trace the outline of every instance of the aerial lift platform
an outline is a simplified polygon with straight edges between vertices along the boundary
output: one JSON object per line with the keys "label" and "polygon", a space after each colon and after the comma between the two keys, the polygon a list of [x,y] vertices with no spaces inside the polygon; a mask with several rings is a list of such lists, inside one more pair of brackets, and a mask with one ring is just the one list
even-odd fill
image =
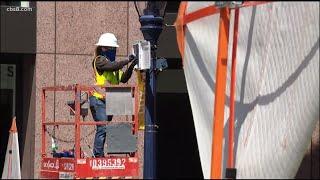
{"label": "aerial lift platform", "polygon": [[[108,97],[108,102],[112,103],[116,102],[116,106],[110,106],[106,101],[106,110],[108,115],[132,117],[128,121],[102,122],[96,122],[93,120],[81,120],[81,116],[86,116],[88,112],[88,93],[93,90],[94,86],[87,86],[76,84],[75,85],[46,87],[42,88],[41,102],[42,106],[41,137],[41,161],[40,178],[51,179],[81,179],[92,178],[96,179],[107,178],[119,178],[123,179],[132,178],[138,178],[139,174],[139,159],[137,149],[138,133],[138,89],[136,85],[128,85],[106,86],[106,97]],[[85,156],[80,146],[81,136],[81,127],[88,125],[99,125],[106,125],[107,131],[107,135],[106,139],[108,139],[108,133],[116,132],[122,136],[122,140],[116,138],[112,141],[107,140],[107,154],[102,158],[96,158],[94,156]],[[74,135],[74,156],[68,157],[55,157],[48,152],[50,149],[47,144],[48,139],[46,136],[48,135],[47,126],[70,126],[74,127],[74,132],[70,132],[70,137]],[[74,101],[70,102],[65,106],[70,108],[70,112],[74,117],[74,121],[61,121],[57,122],[47,120],[46,115],[46,93],[49,92],[68,91],[74,94]],[[87,94],[86,98],[81,97],[83,94]],[[110,135],[114,137],[118,135]]]}

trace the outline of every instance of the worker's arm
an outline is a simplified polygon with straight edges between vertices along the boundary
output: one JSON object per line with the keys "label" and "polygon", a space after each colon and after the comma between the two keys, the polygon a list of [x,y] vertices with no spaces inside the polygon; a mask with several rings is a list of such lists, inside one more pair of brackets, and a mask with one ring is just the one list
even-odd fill
{"label": "worker's arm", "polygon": [[120,80],[120,82],[125,83],[129,80],[132,74],[134,67],[138,62],[137,58],[136,60],[134,60],[126,71],[125,71]]}
{"label": "worker's arm", "polygon": [[133,60],[132,58],[126,59],[127,60],[116,61],[112,62],[108,60],[103,56],[99,56],[101,57],[97,58],[96,62],[96,66],[97,70],[101,72],[106,71],[116,71],[123,68],[123,66],[124,66]]}

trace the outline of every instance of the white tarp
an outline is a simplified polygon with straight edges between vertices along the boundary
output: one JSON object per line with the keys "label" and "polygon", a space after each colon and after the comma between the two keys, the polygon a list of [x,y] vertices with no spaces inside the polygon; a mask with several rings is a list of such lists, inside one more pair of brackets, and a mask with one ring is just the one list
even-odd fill
{"label": "white tarp", "polygon": [[[319,2],[274,2],[252,7],[240,8],[238,49],[237,54],[235,131],[235,166],[237,170],[237,178],[294,178],[309,144],[312,133],[319,118]],[[204,178],[210,178],[212,132],[217,50],[219,13],[188,23],[185,30],[184,69],[193,116]],[[224,144],[228,144],[229,93],[231,76],[231,51],[229,51],[227,87],[225,110],[224,137]],[[186,14],[215,3],[213,2],[188,2]],[[224,146],[222,175],[225,176],[228,148]],[[233,21],[230,26],[230,40],[233,33]],[[233,45],[231,40],[229,46]]]}

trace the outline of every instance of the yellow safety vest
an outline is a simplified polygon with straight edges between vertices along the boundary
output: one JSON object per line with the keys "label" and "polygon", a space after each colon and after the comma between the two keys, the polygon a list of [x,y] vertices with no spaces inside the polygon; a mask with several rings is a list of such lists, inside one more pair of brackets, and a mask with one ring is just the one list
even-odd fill
{"label": "yellow safety vest", "polygon": [[[96,59],[100,56],[97,56],[94,60],[94,65],[95,83],[96,86],[105,86],[106,82],[108,82],[113,85],[119,84],[120,82],[120,80],[123,74],[123,72],[122,70],[114,71],[105,71],[100,75],[97,70],[96,67],[95,62],[96,64]],[[103,92],[103,88],[99,89],[100,93],[96,91],[94,91],[92,95],[100,99],[102,99],[106,96],[100,92]]]}

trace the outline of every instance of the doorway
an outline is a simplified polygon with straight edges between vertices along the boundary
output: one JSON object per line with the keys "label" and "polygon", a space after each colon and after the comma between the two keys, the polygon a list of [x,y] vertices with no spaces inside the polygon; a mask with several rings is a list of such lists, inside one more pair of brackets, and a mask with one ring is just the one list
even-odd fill
{"label": "doorway", "polygon": [[[1,61],[0,68],[0,155],[1,153],[0,160],[0,170],[1,174],[2,174],[5,157],[7,146],[9,135],[9,131],[11,126],[12,120],[14,116],[17,116],[17,109],[21,110],[17,107],[16,97],[17,99],[17,86],[21,87],[17,84],[17,70],[16,72],[17,66],[19,66],[16,61],[15,61],[8,63],[2,59]],[[6,63],[8,64],[3,64]],[[21,123],[16,123],[19,124]]]}
{"label": "doorway", "polygon": [[0,170],[1,174],[2,174],[5,157],[4,155],[6,154],[7,144],[9,136],[9,131],[11,123],[12,116],[13,96],[13,90],[11,89],[0,89],[0,134],[0,155],[1,153],[0,160]]}
{"label": "doorway", "polygon": [[[174,28],[169,26],[164,28],[159,38],[158,43],[157,56],[167,58],[168,68],[158,74],[157,79],[156,120],[159,127],[156,137],[157,147],[157,178],[194,178],[198,179],[203,178],[197,142],[193,119],[184,73],[182,66],[182,62],[176,41],[176,33]],[[164,20],[164,24],[174,24],[177,14],[180,1],[167,1],[166,14]]]}

